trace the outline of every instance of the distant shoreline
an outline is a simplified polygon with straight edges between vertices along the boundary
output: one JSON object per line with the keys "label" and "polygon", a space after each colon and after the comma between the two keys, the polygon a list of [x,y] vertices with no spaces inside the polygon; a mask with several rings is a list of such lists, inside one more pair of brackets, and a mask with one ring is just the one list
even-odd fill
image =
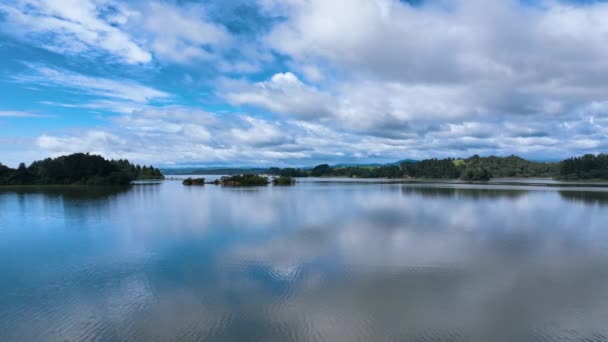
{"label": "distant shoreline", "polygon": [[[517,177],[495,178],[488,181],[465,181],[456,179],[452,180],[446,179],[421,179],[389,178],[361,178],[339,177],[298,177],[299,183],[335,183],[384,184],[422,185],[435,186],[456,186],[469,185],[474,186],[519,187],[536,187],[559,188],[591,188],[608,189],[608,180],[589,180],[567,181],[557,180],[546,177],[533,177],[527,178]],[[0,190],[64,190],[127,189],[131,186],[144,185],[154,185],[161,184],[165,182],[178,181],[180,178],[170,178],[178,175],[167,175],[168,180],[140,181],[135,182],[130,185],[110,185],[92,186],[79,184],[51,185],[0,185]]]}
{"label": "distant shoreline", "polygon": [[[493,178],[488,181],[466,181],[458,179],[443,179],[421,178],[412,179],[404,178],[356,178],[341,176],[324,176],[322,177],[293,177],[300,182],[309,183],[330,183],[333,181],[337,183],[359,183],[382,184],[417,184],[440,185],[481,185],[504,186],[534,186],[557,187],[589,187],[608,188],[608,180],[599,179],[589,180],[559,180],[548,177],[501,177]],[[188,175],[166,175],[166,181],[179,181],[188,177],[205,176],[204,174],[190,174]]]}

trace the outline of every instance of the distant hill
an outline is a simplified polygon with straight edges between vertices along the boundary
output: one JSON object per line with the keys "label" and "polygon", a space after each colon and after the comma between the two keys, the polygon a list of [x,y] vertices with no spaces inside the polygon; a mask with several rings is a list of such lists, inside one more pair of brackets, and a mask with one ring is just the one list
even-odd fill
{"label": "distant hill", "polygon": [[261,174],[268,173],[269,168],[196,168],[189,167],[185,168],[161,168],[161,172],[166,175],[226,175],[249,174]]}
{"label": "distant hill", "polygon": [[411,159],[403,159],[405,160],[400,160],[395,162],[387,163],[381,164],[383,163],[371,163],[367,164],[363,163],[364,164],[356,163],[343,163],[332,165],[330,166],[334,168],[351,167],[363,167],[368,168],[372,167],[373,168],[386,166],[399,165],[403,164],[405,162],[417,162],[417,160]]}
{"label": "distant hill", "polygon": [[[161,172],[166,175],[226,175],[249,174],[273,174],[272,167],[265,168],[257,167],[175,167],[171,168],[160,168]],[[380,163],[342,163],[330,165],[331,168],[376,168],[386,166],[398,166],[405,162],[417,162],[417,160],[411,159],[405,159],[394,162],[382,164]],[[307,170],[312,170],[315,166],[304,166],[293,169]],[[289,170],[293,168],[285,168]]]}

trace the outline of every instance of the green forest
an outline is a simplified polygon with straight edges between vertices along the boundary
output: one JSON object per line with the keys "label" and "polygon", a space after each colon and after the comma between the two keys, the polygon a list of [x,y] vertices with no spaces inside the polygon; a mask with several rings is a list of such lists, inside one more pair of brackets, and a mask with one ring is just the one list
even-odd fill
{"label": "green forest", "polygon": [[0,164],[0,185],[127,185],[135,180],[158,179],[165,179],[160,170],[151,166],[142,166],[133,164],[126,160],[106,160],[102,156],[80,153],[37,161],[28,166],[22,162],[16,170]]}
{"label": "green forest", "polygon": [[535,162],[529,161],[516,156],[500,157],[493,156],[487,157],[481,157],[476,155],[466,159],[430,159],[417,162],[407,162],[402,164],[402,168],[406,177],[417,178],[450,179],[460,179],[468,181],[482,181],[498,177],[555,177],[559,163]]}
{"label": "green forest", "polygon": [[407,161],[397,165],[392,164],[381,166],[361,166],[333,167],[327,164],[318,165],[311,169],[279,168],[271,168],[266,171],[271,175],[295,177],[341,177],[364,178],[399,178],[442,179],[450,180],[459,179],[466,181],[486,181],[492,178],[513,177],[550,177],[558,179],[578,180],[591,179],[608,179],[608,156],[604,154],[598,155],[588,155],[572,158],[559,162],[540,162],[530,161],[517,156],[499,157],[495,156],[481,157],[477,155],[464,159],[447,158],[443,159],[429,159],[418,161]]}
{"label": "green forest", "polygon": [[588,154],[583,156],[570,158],[560,162],[558,173],[556,178],[565,180],[598,179],[608,179],[608,155],[604,154],[594,155]]}

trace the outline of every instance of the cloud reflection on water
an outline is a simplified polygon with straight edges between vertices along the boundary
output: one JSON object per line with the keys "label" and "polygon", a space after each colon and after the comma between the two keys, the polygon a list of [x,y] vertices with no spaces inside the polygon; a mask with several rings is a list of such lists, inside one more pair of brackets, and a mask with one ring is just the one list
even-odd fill
{"label": "cloud reflection on water", "polygon": [[6,227],[0,242],[0,291],[0,331],[9,331],[8,340],[26,340],[46,336],[52,340],[89,338],[158,341],[179,337],[183,339],[291,341],[307,340],[364,341],[420,340],[431,341],[521,341],[589,338],[597,342],[608,336],[603,319],[608,313],[608,301],[603,299],[608,285],[608,265],[605,194],[567,191],[446,188],[392,184],[303,184],[287,188],[240,189],[215,187],[184,188],[176,182],[159,186],[139,187],[110,196],[81,200],[62,195],[3,194],[0,203]]}

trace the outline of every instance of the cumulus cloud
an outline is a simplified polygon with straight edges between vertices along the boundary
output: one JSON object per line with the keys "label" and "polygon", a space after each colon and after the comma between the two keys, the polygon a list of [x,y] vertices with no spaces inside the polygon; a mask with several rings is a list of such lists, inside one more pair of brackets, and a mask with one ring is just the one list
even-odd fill
{"label": "cumulus cloud", "polygon": [[[226,97],[235,105],[254,105],[276,113],[307,120],[328,120],[334,128],[368,136],[401,140],[406,146],[409,138],[415,138],[417,145],[432,148],[425,156],[465,151],[492,153],[519,152],[536,154],[543,150],[551,156],[564,147],[560,141],[568,138],[588,151],[599,152],[606,143],[605,130],[596,122],[607,116],[605,104],[606,84],[597,80],[608,71],[608,26],[600,19],[608,14],[608,4],[596,3],[586,5],[547,1],[533,6],[517,1],[492,2],[484,1],[429,1],[416,6],[398,0],[308,1],[283,1],[265,0],[261,4],[268,13],[283,15],[285,19],[273,27],[265,37],[265,42],[274,50],[288,57],[292,66],[312,82],[322,79],[320,70],[331,69],[333,78],[321,88],[313,83],[307,84],[294,75],[290,84],[276,81],[289,73],[278,74],[266,81],[233,88]],[[306,116],[301,113],[315,113],[318,117]]]}
{"label": "cumulus cloud", "polygon": [[299,118],[306,119],[314,119],[325,116],[330,115],[332,110],[329,107],[331,100],[331,96],[317,89],[302,82],[297,76],[290,72],[274,74],[269,80],[250,85],[244,82],[232,81],[225,81],[224,87],[227,92],[226,97],[229,102],[235,105],[252,105],[261,107],[278,114],[292,115]]}
{"label": "cumulus cloud", "polygon": [[138,161],[150,161],[166,164],[198,162],[213,165],[225,164],[236,161],[253,164],[273,163],[278,160],[301,159],[308,158],[312,155],[300,144],[295,143],[293,136],[298,135],[298,126],[287,123],[278,123],[245,115],[232,115],[228,117],[184,107],[171,106],[160,108],[143,107],[143,109],[114,118],[112,127],[95,129],[82,132],[71,132],[61,135],[44,134],[36,139],[37,147],[56,155],[85,150],[101,154],[114,158],[128,158]]}
{"label": "cumulus cloud", "polygon": [[218,114],[180,106],[151,107],[144,105],[141,109],[114,117],[109,127],[41,135],[36,142],[39,149],[57,155],[79,151],[89,151],[115,158],[127,158],[141,162],[153,162],[161,164],[189,164],[224,165],[237,163],[245,165],[287,165],[300,166],[330,160],[348,161],[355,158],[399,158],[415,143],[372,137],[363,138],[357,134],[338,130],[319,123],[296,120],[278,121],[242,114]]}
{"label": "cumulus cloud", "polygon": [[[203,161],[213,163],[246,162],[306,165],[320,161],[392,161],[397,159],[517,153],[529,158],[556,159],[579,153],[599,153],[608,149],[608,83],[608,23],[608,2],[535,1],[431,0],[414,4],[397,0],[261,0],[243,10],[243,19],[235,23],[224,17],[238,13],[240,1],[233,2],[218,20],[219,1],[201,4],[160,2],[123,4],[105,0],[62,6],[41,1],[22,0],[0,6],[6,23],[1,30],[36,45],[51,41],[67,55],[102,51],[130,64],[156,60],[154,74],[169,86],[147,84],[116,77],[96,77],[73,73],[65,68],[30,65],[27,71],[11,78],[20,82],[61,87],[91,96],[85,103],[64,105],[121,113],[107,126],[96,130],[135,142],[119,149],[134,156],[162,162]],[[64,132],[51,135],[60,138],[78,137],[108,150],[112,140],[95,139],[83,133]],[[174,81],[185,78],[181,71],[186,70],[188,83]],[[169,104],[189,103],[178,107]]]}
{"label": "cumulus cloud", "polygon": [[[423,6],[410,6],[406,2],[391,0],[287,1],[263,1],[267,10],[282,13],[288,19],[273,28],[266,38],[268,44],[277,50],[299,60],[313,60],[321,58],[332,62],[335,67],[349,72],[366,73],[370,76],[405,82],[471,82],[504,78],[508,80],[523,80],[545,84],[549,81],[583,79],[587,87],[589,78],[581,75],[592,76],[592,70],[605,72],[606,62],[604,57],[608,51],[605,44],[608,27],[603,19],[608,11],[608,5],[599,3],[587,7],[548,1],[533,7],[518,1],[491,2],[478,0],[429,1]],[[565,58],[555,58],[556,52]]]}
{"label": "cumulus cloud", "polygon": [[[288,20],[276,26],[266,38],[269,44],[277,50],[299,61],[322,60],[330,63],[337,70],[364,78],[426,86],[438,84],[456,88],[465,84],[478,98],[467,108],[472,111],[474,106],[484,108],[490,115],[513,114],[542,111],[547,103],[577,104],[583,101],[602,99],[607,87],[597,79],[608,71],[607,26],[602,18],[608,15],[608,4],[599,3],[587,6],[547,2],[542,6],[530,6],[518,1],[489,2],[485,1],[464,1],[430,2],[426,5],[415,7],[396,0],[357,0],[343,2],[310,1],[306,2],[294,1],[279,6],[272,1],[265,2],[275,10],[283,10]],[[453,99],[444,97],[440,92],[436,95],[453,104]]]}
{"label": "cumulus cloud", "polygon": [[223,27],[208,20],[203,6],[189,5],[182,8],[163,3],[153,2],[145,7],[142,14],[132,25],[137,26],[142,25],[145,30],[145,35],[149,36],[149,45],[155,56],[162,60],[181,63],[191,63],[202,60],[208,60],[213,58],[212,48],[226,44],[230,37],[228,33]]}
{"label": "cumulus cloud", "polygon": [[47,135],[45,134],[37,138],[37,144],[42,148],[48,150],[55,151],[61,154],[74,153],[82,151],[88,151],[93,153],[100,154],[112,149],[119,149],[127,144],[127,140],[106,132],[92,130],[81,136],[61,137]]}

